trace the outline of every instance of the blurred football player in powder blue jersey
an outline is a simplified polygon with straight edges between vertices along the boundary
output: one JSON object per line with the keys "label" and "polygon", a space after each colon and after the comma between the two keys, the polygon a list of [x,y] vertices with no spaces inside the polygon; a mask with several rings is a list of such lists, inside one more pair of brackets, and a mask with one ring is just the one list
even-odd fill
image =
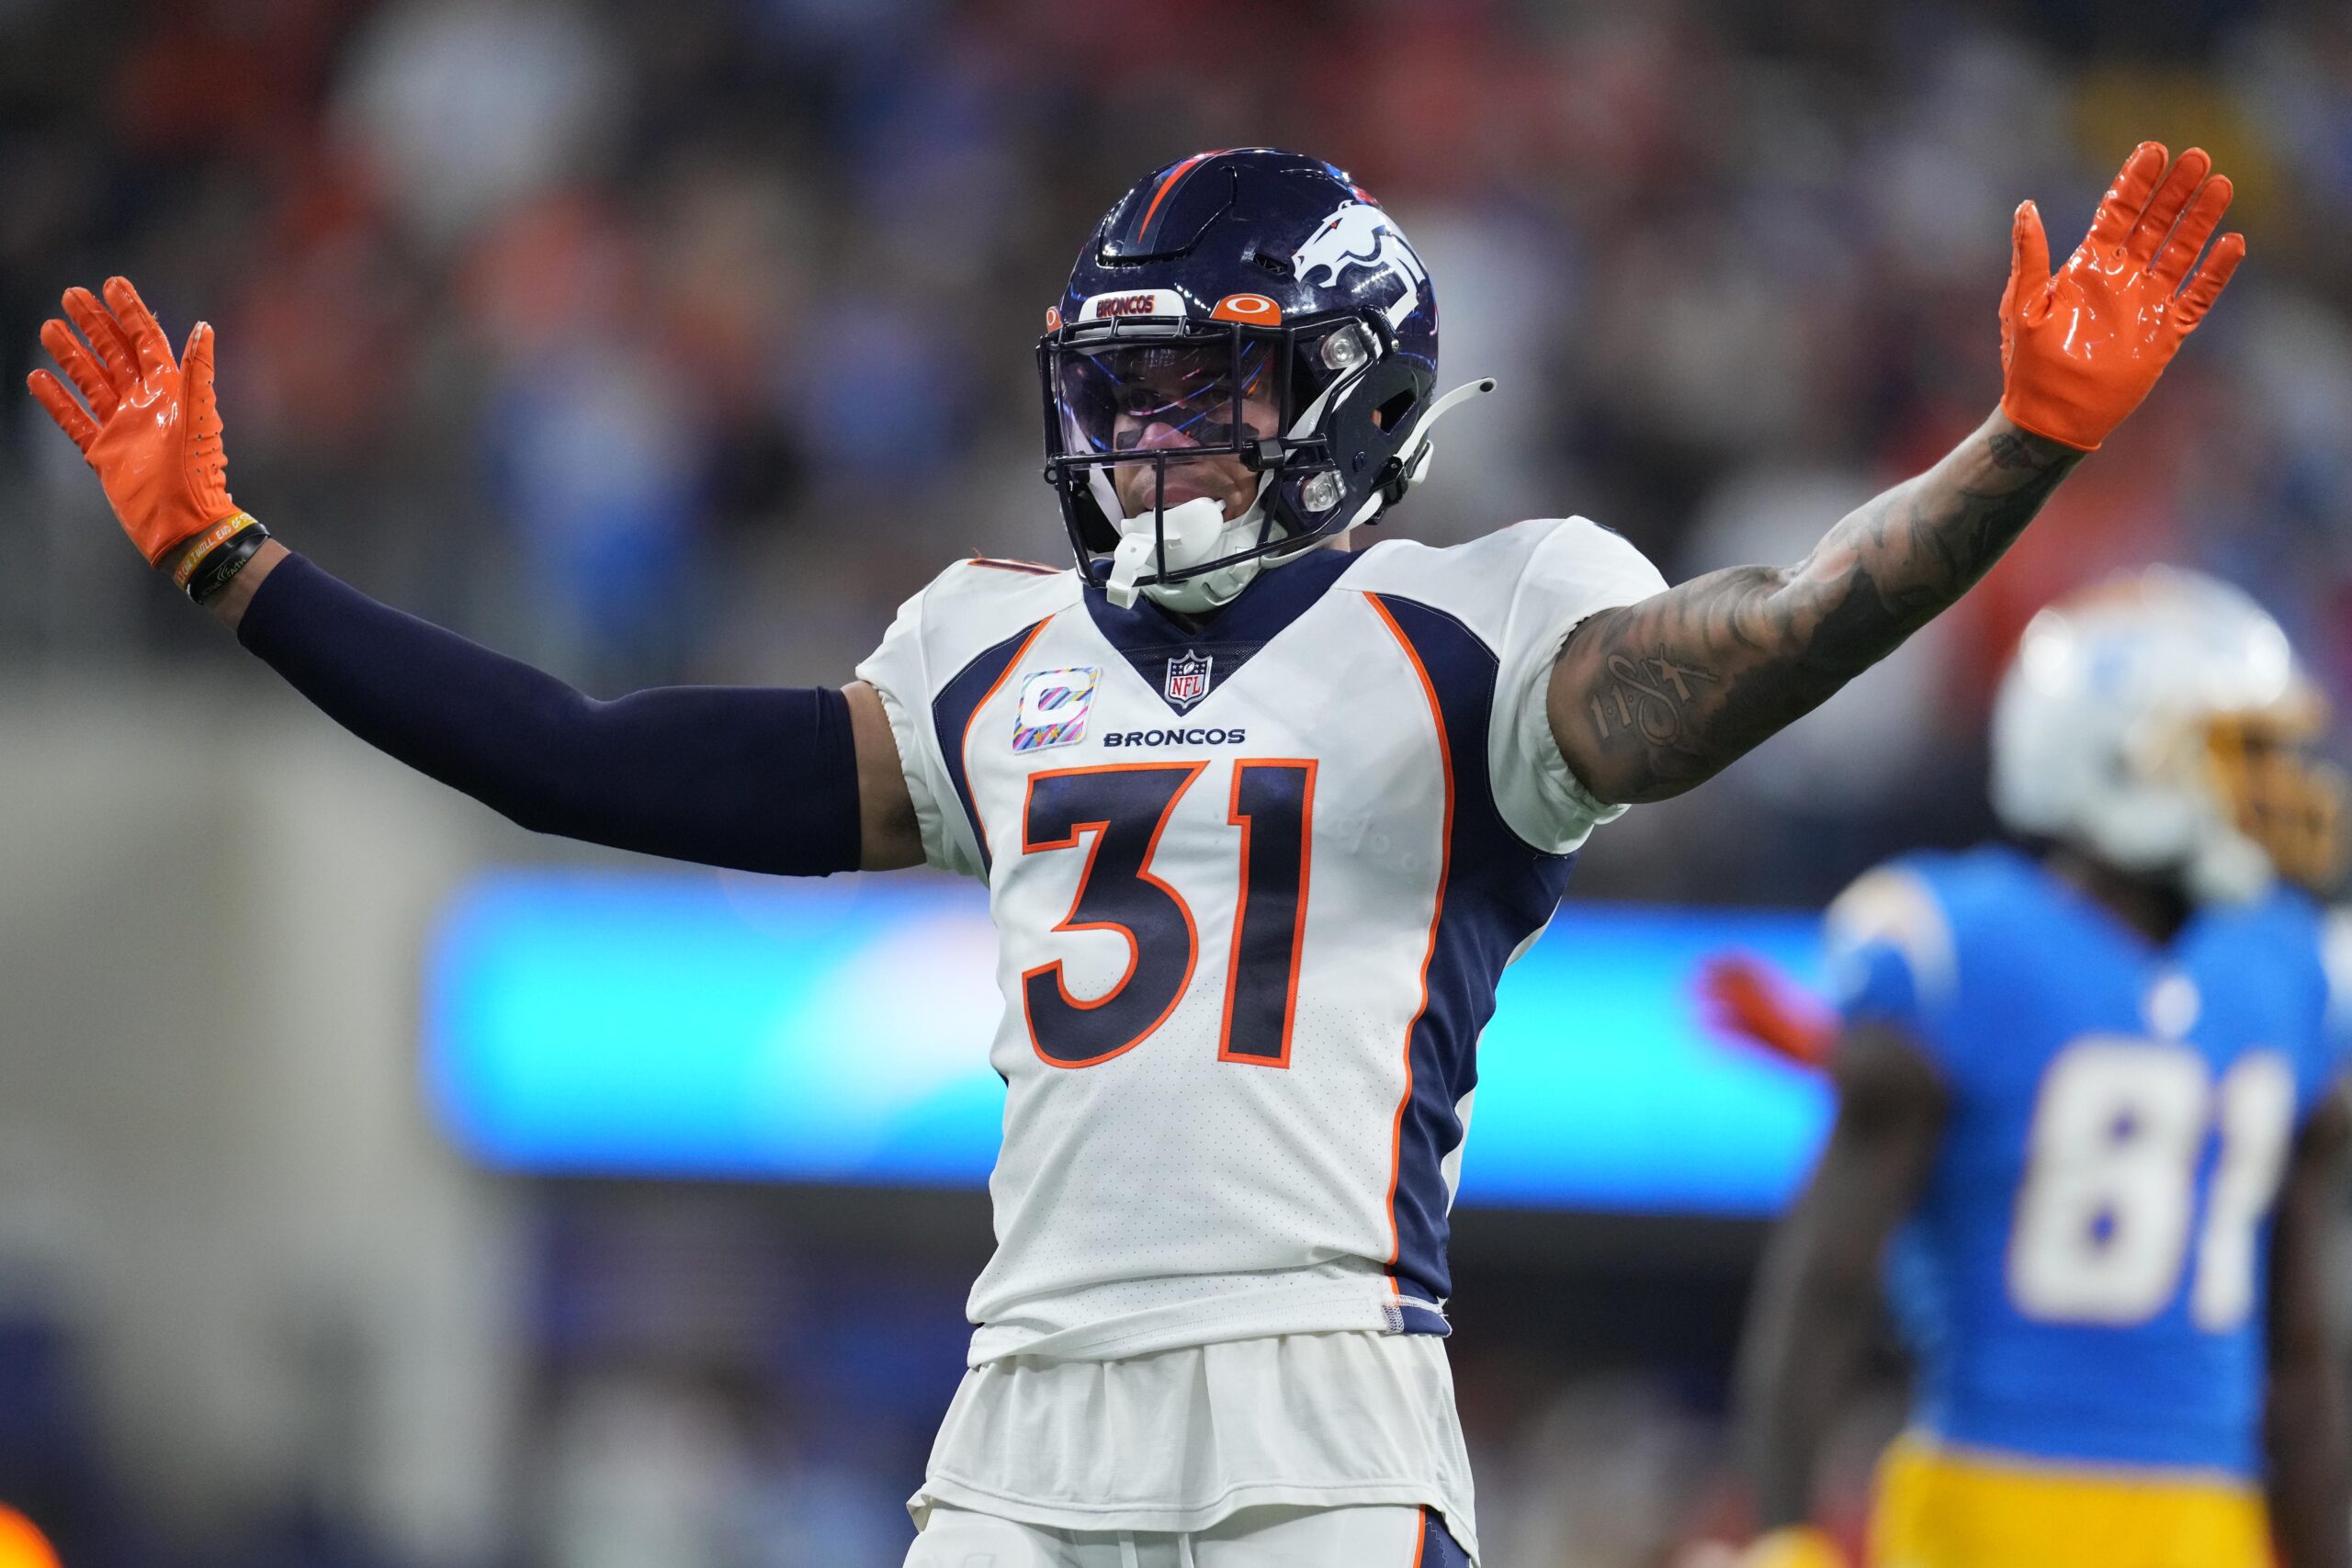
{"label": "blurred football player in powder blue jersey", "polygon": [[1797,1058],[1817,1039],[1837,1088],[1838,1116],[1817,1169],[1767,1257],[1742,1362],[1743,1440],[1765,1528],[1749,1564],[1835,1563],[1828,1539],[1805,1527],[1815,1454],[1864,1344],[1882,1279],[1918,1367],[1910,1427],[1882,1463],[1871,1556],[1883,1568],[2331,1568],[2351,1562],[2342,1398],[2324,1306],[2335,1164],[2347,1124],[2340,1081],[2352,1029],[2352,925],[2311,896],[2335,877],[2338,781],[2308,755],[2325,715],[2276,622],[2233,588],[2160,567],[2047,609],[2030,625],[1999,694],[1993,730],[1995,805],[2025,844],[1908,858],[1868,874],[1831,908],[1827,935],[1840,1019],[1810,1028],[1743,972],[1718,969],[1710,988],[1747,1033]]}

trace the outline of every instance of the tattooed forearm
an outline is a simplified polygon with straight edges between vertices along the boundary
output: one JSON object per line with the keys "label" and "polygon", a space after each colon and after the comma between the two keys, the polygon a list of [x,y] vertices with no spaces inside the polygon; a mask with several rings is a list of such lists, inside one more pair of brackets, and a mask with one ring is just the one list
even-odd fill
{"label": "tattooed forearm", "polygon": [[1988,440],[1990,457],[1995,467],[2003,469],[2032,468],[2039,465],[2034,450],[2024,434],[2003,431],[1993,434]]}
{"label": "tattooed forearm", "polygon": [[1595,615],[1571,637],[1554,670],[1548,694],[1552,728],[1576,774],[1602,800],[1638,801],[1663,798],[1690,788],[1812,708],[1954,601],[1988,570],[2083,454],[2021,431],[1997,413],[1934,468],[1880,495],[1836,525],[1805,560],[1792,568],[1740,567],[1693,580],[1640,604]]}
{"label": "tattooed forearm", "polygon": [[1654,745],[1669,745],[1680,738],[1684,715],[1693,701],[1693,682],[1713,682],[1717,678],[1705,671],[1676,662],[1663,648],[1640,660],[1623,653],[1611,653],[1605,662],[1609,680],[1607,687],[1589,699],[1592,723],[1597,737],[1604,740],[1616,729],[1635,731]]}

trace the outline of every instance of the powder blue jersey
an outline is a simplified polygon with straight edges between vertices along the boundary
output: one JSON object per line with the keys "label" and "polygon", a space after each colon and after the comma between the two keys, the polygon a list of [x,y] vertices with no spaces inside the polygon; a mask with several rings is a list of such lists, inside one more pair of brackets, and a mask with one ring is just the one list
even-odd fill
{"label": "powder blue jersey", "polygon": [[1945,1441],[2066,1463],[2193,1468],[2251,1476],[2258,1472],[2269,1219],[2291,1142],[2342,1070],[2352,1000],[2346,926],[2300,894],[2281,888],[2251,904],[2204,908],[2169,945],[2155,945],[2018,852],[1990,846],[1958,855],[1917,857],[1870,874],[1831,909],[1831,959],[1847,1016],[1898,1024],[1933,1060],[1951,1091],[1943,1142],[1923,1194],[1890,1257],[1891,1293],[1919,1362],[1917,1424]]}

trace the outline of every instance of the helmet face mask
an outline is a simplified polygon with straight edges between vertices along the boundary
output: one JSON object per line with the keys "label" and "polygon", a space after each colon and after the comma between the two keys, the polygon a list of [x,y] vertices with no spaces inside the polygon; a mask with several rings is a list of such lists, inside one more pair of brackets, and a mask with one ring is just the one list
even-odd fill
{"label": "helmet face mask", "polygon": [[1121,520],[1135,514],[1155,514],[1183,500],[1206,495],[1221,501],[1228,521],[1250,510],[1261,488],[1256,463],[1259,442],[1279,434],[1289,400],[1282,345],[1236,323],[1198,330],[1172,321],[1164,332],[1121,321],[1105,330],[1070,329],[1041,346],[1041,367],[1050,398],[1048,455],[1080,553],[1108,554],[1119,544]]}
{"label": "helmet face mask", "polygon": [[[1047,468],[1081,562],[1116,549],[1127,518],[1156,519],[1184,500],[1209,493],[1225,502],[1228,524],[1257,513],[1250,542],[1213,561],[1157,570],[1151,581],[1173,585],[1238,563],[1305,548],[1351,526],[1368,496],[1401,488],[1403,431],[1385,428],[1401,392],[1419,400],[1409,374],[1376,373],[1391,349],[1375,326],[1341,316],[1267,328],[1227,321],[1196,324],[1176,320],[1081,323],[1050,332],[1039,345],[1040,374],[1047,394]],[[1369,386],[1387,386],[1390,405],[1362,408],[1353,420],[1333,418],[1333,403]],[[1345,483],[1334,450],[1334,432],[1348,440],[1350,465],[1382,483]]]}
{"label": "helmet face mask", "polygon": [[[1258,571],[1371,520],[1420,476],[1436,364],[1436,305],[1426,270],[1385,214],[1339,169],[1295,154],[1257,149],[1195,155],[1140,181],[1097,227],[1038,345],[1046,464],[1082,573],[1125,602],[1141,590],[1171,608],[1198,612],[1229,601]],[[1223,504],[1221,520],[1198,504],[1210,498]],[[1193,508],[1171,528],[1170,513]]]}
{"label": "helmet face mask", "polygon": [[2331,891],[2341,878],[2346,859],[2341,819],[2346,785],[2341,770],[2316,754],[2316,745],[2326,725],[2325,704],[2307,690],[2267,709],[2217,715],[2203,726],[2199,747],[2214,792],[2224,804],[2238,832],[2261,849],[2279,877],[2317,893]]}

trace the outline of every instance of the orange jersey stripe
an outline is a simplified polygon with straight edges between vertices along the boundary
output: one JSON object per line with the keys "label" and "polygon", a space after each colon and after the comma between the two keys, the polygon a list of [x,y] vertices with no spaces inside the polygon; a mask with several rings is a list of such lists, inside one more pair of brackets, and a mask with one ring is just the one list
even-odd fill
{"label": "orange jersey stripe", "polygon": [[1396,1213],[1396,1199],[1401,1164],[1402,1126],[1413,1096],[1412,1043],[1430,1003],[1429,974],[1443,909],[1450,868],[1455,792],[1454,778],[1443,716],[1434,683],[1405,631],[1375,593],[1363,596],[1390,631],[1419,678],[1432,718],[1443,776],[1443,806],[1441,829],[1441,852],[1437,887],[1420,970],[1421,1002],[1407,1030],[1404,1047],[1405,1088],[1395,1115],[1392,1136],[1392,1156],[1386,1205],[1393,1240],[1387,1261],[1393,1271],[1402,1251]]}
{"label": "orange jersey stripe", "polygon": [[1041,563],[1006,558],[976,556],[969,558],[969,565],[1031,575],[1057,575],[1062,570]]}

